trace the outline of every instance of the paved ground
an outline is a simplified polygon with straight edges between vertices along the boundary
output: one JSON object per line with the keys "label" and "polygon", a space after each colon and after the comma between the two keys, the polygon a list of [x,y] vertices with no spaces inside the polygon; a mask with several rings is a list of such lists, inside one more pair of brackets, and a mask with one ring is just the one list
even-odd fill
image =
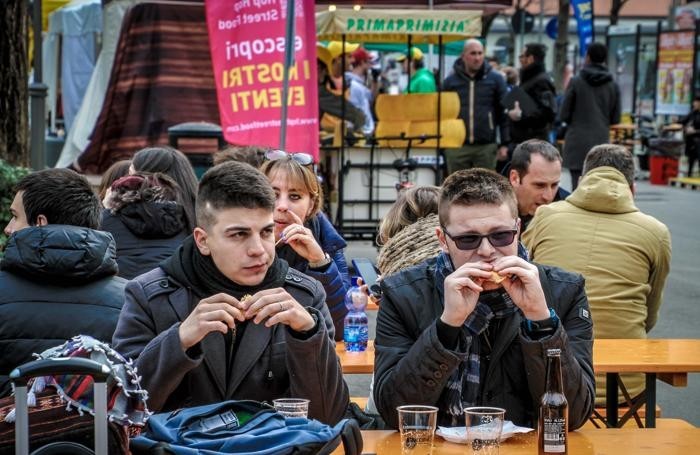
{"label": "paved ground", "polygon": [[[636,201],[641,210],[656,217],[667,225],[671,231],[673,252],[671,272],[666,284],[664,301],[658,323],[649,336],[653,338],[700,338],[700,330],[697,325],[700,320],[700,191],[652,185],[644,181],[638,182]],[[658,381],[658,403],[662,409],[662,416],[680,418],[700,427],[700,374],[690,374],[687,388],[675,388]],[[351,396],[368,396],[370,375],[347,375]],[[376,257],[376,249],[368,242],[351,242],[346,252],[349,260],[355,257]],[[370,314],[370,330],[373,338],[375,314]],[[563,175],[562,186],[570,188],[568,175]]]}

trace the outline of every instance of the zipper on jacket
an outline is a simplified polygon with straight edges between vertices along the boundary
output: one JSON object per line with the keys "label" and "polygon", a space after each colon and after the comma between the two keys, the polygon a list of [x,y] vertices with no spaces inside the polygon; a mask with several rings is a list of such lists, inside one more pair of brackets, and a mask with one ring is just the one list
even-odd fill
{"label": "zipper on jacket", "polygon": [[495,130],[494,129],[493,119],[492,116],[492,112],[489,112],[488,114],[489,126],[491,131]]}
{"label": "zipper on jacket", "polygon": [[472,144],[474,143],[474,131],[475,127],[474,122],[474,88],[475,82],[472,80],[470,80],[469,103],[469,122],[470,126],[469,137],[469,143]]}

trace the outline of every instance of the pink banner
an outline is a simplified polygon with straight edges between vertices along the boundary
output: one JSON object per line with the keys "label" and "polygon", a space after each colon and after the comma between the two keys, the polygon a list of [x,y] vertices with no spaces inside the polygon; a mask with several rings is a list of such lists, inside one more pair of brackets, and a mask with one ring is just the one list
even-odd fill
{"label": "pink banner", "polygon": [[[210,49],[215,77],[222,129],[227,142],[239,145],[252,145],[279,148],[282,109],[285,42],[285,23],[287,15],[287,0],[205,0]],[[293,44],[295,60],[289,71],[288,113],[285,151],[311,153],[318,161],[318,107],[314,0],[295,0],[295,38]]]}

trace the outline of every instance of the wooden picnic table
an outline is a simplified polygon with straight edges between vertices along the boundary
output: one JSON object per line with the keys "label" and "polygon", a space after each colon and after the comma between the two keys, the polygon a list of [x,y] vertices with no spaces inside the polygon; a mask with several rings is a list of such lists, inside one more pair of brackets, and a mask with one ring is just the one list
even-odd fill
{"label": "wooden picnic table", "polygon": [[[700,440],[700,430],[685,422],[685,425],[672,425],[655,429],[624,428],[620,429],[583,429],[569,433],[568,453],[577,455],[600,454],[631,455],[685,455],[694,453]],[[362,431],[363,445],[363,454],[392,455],[401,453],[400,433],[394,431]],[[527,434],[516,435],[501,443],[500,448],[500,455],[531,455],[537,453],[537,441],[536,430]],[[471,452],[466,445],[448,442],[436,435],[433,444],[433,454],[448,455],[463,455]],[[332,455],[339,455],[343,452],[342,447],[335,451]]]}
{"label": "wooden picnic table", "polygon": [[[676,387],[687,386],[687,374],[700,372],[700,339],[598,339],[594,341],[593,354],[594,369],[596,373],[605,373],[607,390],[606,416],[608,426],[617,426],[618,406],[617,399],[618,377],[619,373],[644,373],[646,377],[645,397],[638,405],[646,403],[645,425],[649,428],[655,427],[656,387],[656,378]],[[374,342],[370,339],[366,352],[346,352],[342,342],[337,343],[336,350],[345,374],[372,374],[374,370]]]}

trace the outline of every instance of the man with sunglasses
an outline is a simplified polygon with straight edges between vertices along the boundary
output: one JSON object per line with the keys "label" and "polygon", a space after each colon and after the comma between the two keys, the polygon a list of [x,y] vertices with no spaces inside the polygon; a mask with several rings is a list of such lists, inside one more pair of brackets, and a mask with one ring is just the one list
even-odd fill
{"label": "man with sunglasses", "polygon": [[463,407],[478,405],[504,407],[509,419],[518,425],[534,427],[537,420],[537,405],[544,390],[546,348],[561,348],[564,391],[569,404],[569,429],[579,428],[592,412],[595,394],[592,360],[592,324],[582,276],[554,268],[530,263],[524,250],[520,250],[517,238],[520,228],[516,198],[512,187],[506,179],[492,171],[477,168],[454,173],[444,182],[439,201],[440,228],[435,231],[443,251],[436,257],[382,280],[383,301],[377,321],[374,398],[380,413],[389,425],[397,427],[395,407],[407,403],[439,406],[438,424],[455,426],[463,424]]}

